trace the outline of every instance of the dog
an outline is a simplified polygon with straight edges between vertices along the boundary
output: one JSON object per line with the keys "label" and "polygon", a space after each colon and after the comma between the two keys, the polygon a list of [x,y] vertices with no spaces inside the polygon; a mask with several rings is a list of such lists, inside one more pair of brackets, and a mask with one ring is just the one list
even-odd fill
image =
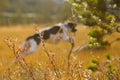
{"label": "dog", "polygon": [[[26,37],[26,39],[23,43],[20,48],[21,50],[21,54],[19,55],[19,59],[23,58],[27,55],[36,51],[39,44],[42,43],[42,40],[45,41],[51,40],[52,41],[55,43],[57,43],[61,41],[61,40],[65,41],[70,42],[73,47],[74,45],[74,38],[70,35],[69,34],[69,33],[73,33],[75,34],[77,30],[76,28],[77,24],[73,22],[67,22],[65,23],[61,23],[51,26],[53,27],[48,27],[41,30],[40,30],[33,35],[28,37],[27,39]],[[16,61],[18,59],[17,57]]]}

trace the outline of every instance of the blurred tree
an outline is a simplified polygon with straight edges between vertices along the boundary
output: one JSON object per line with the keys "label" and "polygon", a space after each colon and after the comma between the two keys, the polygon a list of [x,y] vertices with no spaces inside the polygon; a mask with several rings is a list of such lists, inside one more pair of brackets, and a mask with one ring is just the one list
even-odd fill
{"label": "blurred tree", "polygon": [[114,3],[118,6],[116,7],[120,7],[120,0],[113,0],[113,4]]}
{"label": "blurred tree", "polygon": [[0,11],[4,10],[8,5],[8,0],[1,0],[0,3]]}
{"label": "blurred tree", "polygon": [[54,1],[46,0],[42,3],[44,4],[41,4],[40,10],[40,14],[44,16],[41,17],[42,21],[43,22],[52,22],[57,13],[58,6]]}
{"label": "blurred tree", "polygon": [[119,32],[120,32],[120,28],[118,23],[116,22],[118,22],[120,18],[119,14],[120,16],[120,1],[118,0],[68,0],[72,5],[72,9],[74,13],[73,15],[79,18],[81,22],[89,27],[91,27],[92,28],[90,32],[88,34],[89,39],[88,44],[89,42],[89,47],[94,48],[106,48],[107,44],[108,45],[110,44],[106,41],[104,41],[104,36],[110,34],[112,34],[114,31]]}
{"label": "blurred tree", "polygon": [[1,0],[0,3],[0,13],[1,11],[0,18],[0,25],[18,24],[39,23],[37,24],[42,23],[48,23],[61,21],[65,20],[69,17],[70,9],[70,5],[66,4],[68,3],[63,3],[63,0],[59,1],[61,0],[56,1],[58,0]]}
{"label": "blurred tree", "polygon": [[66,3],[63,2],[63,0],[59,1],[61,0],[1,0],[0,3],[0,25],[19,24],[38,23],[38,24],[40,23],[44,23],[59,22],[67,20],[71,15],[71,8],[70,4]]}
{"label": "blurred tree", "polygon": [[71,11],[71,5],[65,2],[63,5],[64,6],[58,7],[60,8],[56,11],[59,12],[57,14],[57,18],[55,18],[59,21],[65,21],[72,16]]}

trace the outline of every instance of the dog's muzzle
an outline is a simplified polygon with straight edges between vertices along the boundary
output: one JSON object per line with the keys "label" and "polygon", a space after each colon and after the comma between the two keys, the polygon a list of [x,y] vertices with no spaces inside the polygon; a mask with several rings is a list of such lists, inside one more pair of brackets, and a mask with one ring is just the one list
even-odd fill
{"label": "dog's muzzle", "polygon": [[71,31],[75,33],[77,30],[78,29],[71,29],[73,30]]}
{"label": "dog's muzzle", "polygon": [[76,35],[77,28],[76,30],[75,28],[71,30],[73,31],[71,31],[75,37]]}

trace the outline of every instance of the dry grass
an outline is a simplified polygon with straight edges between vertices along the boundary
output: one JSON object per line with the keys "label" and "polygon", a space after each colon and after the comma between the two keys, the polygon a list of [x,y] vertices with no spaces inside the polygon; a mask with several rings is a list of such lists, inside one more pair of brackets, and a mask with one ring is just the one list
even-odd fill
{"label": "dry grass", "polygon": [[[70,70],[68,70],[67,65],[67,58],[69,51],[71,47],[69,43],[65,42],[61,42],[57,45],[53,44],[45,43],[45,48],[41,45],[40,45],[38,50],[33,54],[26,56],[24,60],[17,64],[10,66],[12,64],[11,63],[15,57],[14,52],[16,53],[13,48],[11,50],[8,46],[8,42],[6,45],[5,40],[7,37],[9,41],[10,40],[14,40],[17,39],[17,41],[10,45],[16,44],[15,50],[17,47],[25,38],[31,34],[35,33],[34,26],[35,25],[31,25],[29,26],[20,26],[4,27],[0,28],[0,38],[1,36],[0,43],[0,80],[86,80],[84,79],[91,80],[107,80],[105,79],[112,80],[116,80],[120,79],[120,75],[118,78],[118,76],[120,72],[120,65],[117,63],[120,63],[120,60],[113,60],[114,58],[119,57],[120,57],[120,41],[116,42],[113,43],[109,49],[105,50],[93,50],[95,51],[89,50],[85,50],[80,52],[74,53],[71,56]],[[85,26],[81,25],[78,26],[78,31],[76,35],[75,48],[87,42],[87,32],[89,31]],[[94,58],[98,60],[99,64],[100,65],[94,66],[100,69],[98,71],[94,73],[89,70],[86,69],[86,68],[90,62],[91,59],[95,59]],[[109,42],[111,42],[117,38],[119,38],[120,36],[120,34],[116,33],[114,33],[111,35],[106,37],[105,39],[109,40]],[[105,55],[109,53],[112,57],[112,59],[111,60],[107,60],[105,59]],[[115,68],[114,72],[108,72],[112,69],[109,70],[108,65],[113,65],[111,66]],[[114,77],[109,77],[111,76],[116,76]],[[44,25],[39,25],[42,26],[46,26]],[[9,65],[10,67],[8,70]],[[40,27],[38,28],[43,28],[41,27]],[[48,53],[49,55],[49,56],[47,55]]]}

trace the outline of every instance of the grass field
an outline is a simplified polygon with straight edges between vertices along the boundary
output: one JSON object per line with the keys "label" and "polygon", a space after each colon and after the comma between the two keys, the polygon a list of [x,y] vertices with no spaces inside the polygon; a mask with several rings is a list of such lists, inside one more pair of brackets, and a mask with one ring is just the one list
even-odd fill
{"label": "grass field", "polygon": [[[45,44],[46,48],[54,62],[55,66],[59,71],[59,73],[62,67],[63,69],[63,73],[61,70],[61,74],[62,78],[57,77],[57,78],[55,77],[54,72],[55,71],[51,64],[47,55],[42,46],[40,45],[37,51],[33,54],[31,54],[25,57],[25,61],[29,67],[26,67],[33,71],[33,73],[30,73],[35,75],[31,75],[32,77],[32,78],[27,76],[29,76],[29,70],[26,72],[24,71],[19,64],[13,64],[10,68],[10,70],[7,70],[8,66],[10,66],[12,61],[14,60],[15,56],[13,53],[14,52],[10,49],[9,48],[5,42],[5,39],[17,39],[17,45],[21,45],[19,44],[26,39],[26,37],[35,33],[34,26],[34,25],[23,26],[19,25],[20,26],[16,26],[2,27],[0,29],[0,80],[102,80],[102,79],[96,79],[98,78],[92,79],[86,79],[81,77],[80,79],[77,77],[69,75],[63,75],[65,74],[64,71],[68,69],[66,67],[67,63],[67,59],[68,53],[71,47],[69,43],[65,42],[61,42],[58,44],[53,44],[47,43]],[[111,45],[108,49],[104,50],[84,50],[80,52],[72,53],[71,58],[72,56],[71,64],[75,64],[80,63],[82,67],[81,69],[84,71],[92,59],[94,58],[101,62],[105,60],[106,58],[106,54],[110,54],[113,57],[120,57],[120,41],[117,41],[112,44]],[[90,30],[85,27],[86,26],[80,25],[76,28],[78,28],[78,31],[75,38],[75,47],[74,49],[87,42],[87,34],[89,31]],[[111,35],[109,35],[105,37],[105,40],[107,40],[110,42],[114,41],[115,39],[120,38],[120,33],[114,33]],[[39,28],[43,28],[40,26],[46,26],[44,25],[40,25]],[[113,79],[113,80],[117,80],[118,79]],[[105,79],[107,78],[103,79],[104,80],[107,80]],[[26,74],[27,77],[25,77]],[[33,78],[34,76],[36,78]],[[74,74],[74,69],[73,72]],[[18,74],[20,75],[15,75]],[[22,69],[23,71],[22,73]],[[109,78],[108,80],[110,80]],[[119,62],[120,64],[120,61]],[[54,78],[56,79],[53,79]],[[120,77],[119,79],[120,80]]]}

